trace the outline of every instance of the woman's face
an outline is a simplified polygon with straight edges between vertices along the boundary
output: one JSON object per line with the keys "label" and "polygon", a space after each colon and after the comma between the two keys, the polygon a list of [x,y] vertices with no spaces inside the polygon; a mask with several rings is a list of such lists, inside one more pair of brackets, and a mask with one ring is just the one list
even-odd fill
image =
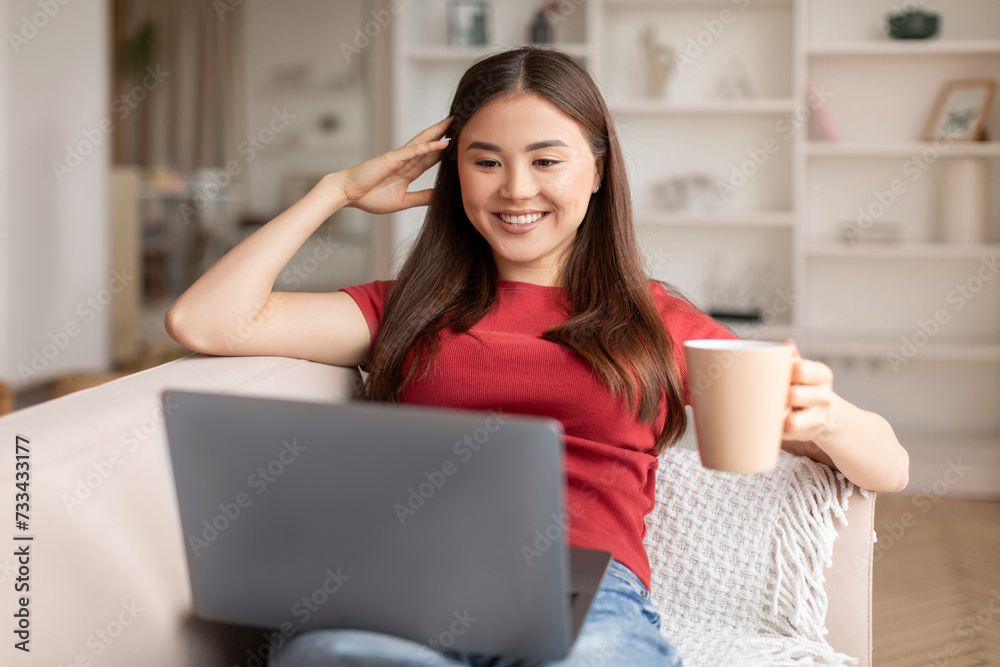
{"label": "woman's face", "polygon": [[553,286],[563,258],[572,244],[603,172],[603,161],[596,158],[576,121],[536,94],[521,94],[491,101],[478,110],[464,125],[460,134],[457,159],[464,209],[473,225],[491,246],[500,278]]}

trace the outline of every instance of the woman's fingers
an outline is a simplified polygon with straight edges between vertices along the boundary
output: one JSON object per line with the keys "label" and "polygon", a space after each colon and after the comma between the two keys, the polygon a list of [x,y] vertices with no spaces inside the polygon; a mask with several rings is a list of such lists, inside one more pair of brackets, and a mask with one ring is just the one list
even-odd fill
{"label": "woman's fingers", "polygon": [[409,161],[427,154],[433,151],[440,151],[448,145],[448,141],[435,140],[411,145],[406,145],[387,154],[397,161],[400,167]]}
{"label": "woman's fingers", "polygon": [[416,135],[403,146],[407,146],[426,141],[443,136],[448,125],[450,124],[452,117],[450,116],[423,130]]}
{"label": "woman's fingers", "polygon": [[833,374],[831,369],[825,364],[821,362],[805,359],[797,359],[793,365],[793,370],[791,380],[792,383],[810,384],[832,383],[833,379]]}
{"label": "woman's fingers", "polygon": [[828,386],[822,385],[808,385],[796,384],[790,386],[789,391],[788,405],[798,408],[820,405],[828,405],[831,400],[831,390]]}
{"label": "woman's fingers", "polygon": [[792,411],[786,418],[784,426],[784,432],[793,435],[801,436],[801,439],[806,440],[811,439],[811,435],[826,424],[825,419],[828,412],[818,407],[811,407],[802,410]]}
{"label": "woman's fingers", "polygon": [[406,192],[403,198],[402,205],[403,208],[409,208],[419,206],[428,206],[431,201],[433,189],[426,189],[420,191],[410,192]]}

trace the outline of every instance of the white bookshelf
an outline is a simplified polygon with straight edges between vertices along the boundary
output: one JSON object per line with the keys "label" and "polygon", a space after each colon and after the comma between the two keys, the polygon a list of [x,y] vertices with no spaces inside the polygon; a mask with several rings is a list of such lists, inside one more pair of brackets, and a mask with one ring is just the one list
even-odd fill
{"label": "white bookshelf", "polygon": [[[879,25],[894,3],[884,0],[775,0],[740,3],[724,0],[572,0],[575,9],[556,27],[556,46],[576,55],[595,76],[614,118],[626,158],[639,238],[652,276],[675,284],[705,310],[710,310],[705,267],[717,260],[733,274],[750,261],[768,262],[771,272],[762,303],[777,303],[777,295],[791,295],[791,304],[766,324],[726,321],[740,336],[772,340],[795,338],[805,357],[821,359],[835,371],[835,389],[849,401],[886,417],[912,455],[911,492],[920,493],[943,473],[949,457],[966,456],[986,468],[954,487],[958,495],[1000,494],[1000,278],[985,281],[960,310],[948,300],[949,291],[968,280],[1000,247],[1000,99],[995,99],[986,122],[991,142],[937,144],[920,140],[921,131],[942,83],[949,79],[986,77],[1000,80],[1000,4],[992,0],[939,0],[932,9],[943,16],[941,35],[926,41],[893,41],[882,35]],[[404,12],[392,26],[394,146],[402,144],[423,128],[443,118],[460,75],[476,59],[501,48],[523,44],[538,1],[514,0],[493,3],[494,46],[484,49],[454,49],[447,46],[446,0],[425,0],[419,12]],[[939,242],[940,165],[951,157],[975,157],[989,162],[988,238],[981,244],[948,245]],[[664,209],[653,195],[653,183],[681,172],[699,170],[725,180],[771,138],[779,145],[717,210],[699,212]],[[903,223],[902,244],[843,244],[840,227],[897,177],[908,160],[925,163],[883,219]],[[658,40],[682,48],[701,38],[701,52],[670,78],[666,100],[644,98],[638,31],[649,25],[656,27]],[[736,54],[744,59],[756,93],[751,99],[724,99],[711,85]],[[827,142],[803,116],[810,81],[831,91],[826,107],[840,140]],[[889,356],[943,307],[951,319],[901,367],[892,370]],[[397,266],[422,222],[425,208],[394,215]],[[728,11],[732,19],[710,40],[700,33]],[[433,186],[433,171],[420,178],[411,189]]]}
{"label": "white bookshelf", "polygon": [[[805,266],[802,326],[805,353],[828,358],[835,372],[835,384],[861,398],[854,402],[887,417],[911,455],[911,492],[924,493],[942,477],[951,461],[976,462],[977,472],[962,479],[948,493],[969,496],[1000,494],[1000,281],[977,278],[984,262],[1000,251],[1000,141],[1000,113],[994,103],[986,120],[991,142],[921,142],[921,130],[942,84],[948,79],[1000,77],[1000,4],[978,0],[938,2],[931,10],[942,15],[941,34],[926,41],[893,41],[873,29],[891,4],[852,2],[829,4],[816,0],[803,3],[804,70],[809,80],[835,91],[826,107],[840,136],[836,143],[808,138],[804,141],[801,225]],[[987,162],[989,177],[987,242],[976,244],[941,243],[941,168],[946,159],[970,156]],[[879,217],[902,223],[904,243],[848,246],[836,239],[839,220],[856,220],[885,187],[900,179],[906,190]],[[957,291],[960,284],[973,289],[967,298]],[[931,323],[937,314],[948,319],[943,325]],[[837,324],[838,316],[853,323],[850,327]]]}
{"label": "white bookshelf", "polygon": [[1000,54],[1000,40],[965,40],[953,39],[949,40],[931,39],[930,40],[863,42],[858,41],[815,43],[807,45],[807,54],[812,58],[849,56],[905,56],[976,55]]}

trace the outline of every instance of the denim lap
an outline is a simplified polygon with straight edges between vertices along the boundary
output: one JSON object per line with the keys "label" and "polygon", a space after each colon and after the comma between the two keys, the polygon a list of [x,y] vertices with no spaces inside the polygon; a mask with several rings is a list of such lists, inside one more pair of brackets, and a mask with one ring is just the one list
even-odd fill
{"label": "denim lap", "polygon": [[569,655],[561,660],[544,662],[447,652],[443,653],[474,667],[595,667],[623,665],[642,667],[648,666],[681,667],[681,659],[676,650],[660,633],[661,619],[640,579],[624,565],[616,560],[612,560]]}
{"label": "denim lap", "polygon": [[421,644],[385,634],[353,630],[316,630],[296,637],[269,662],[269,667],[314,667],[358,665],[409,665],[425,667],[450,667],[464,665],[480,667],[598,667],[619,665],[680,667],[683,663],[674,647],[660,635],[661,619],[640,579],[620,562],[612,560],[569,655],[561,660],[544,662],[451,651],[436,652]]}

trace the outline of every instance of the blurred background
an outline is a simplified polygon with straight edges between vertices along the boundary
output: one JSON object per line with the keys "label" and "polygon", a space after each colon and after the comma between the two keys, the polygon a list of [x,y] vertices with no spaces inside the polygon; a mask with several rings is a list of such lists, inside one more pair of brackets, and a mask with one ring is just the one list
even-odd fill
{"label": "blurred background", "polygon": [[[626,155],[637,225],[650,276],[675,284],[697,305],[747,338],[796,340],[804,356],[829,364],[841,396],[888,419],[911,456],[911,483],[905,494],[880,497],[876,554],[876,664],[935,664],[933,656],[961,619],[1000,597],[997,569],[1000,481],[1000,163],[1000,4],[994,0],[887,1],[883,0],[507,0],[90,0],[8,0],[0,12],[7,43],[0,56],[0,414],[132,373],[189,353],[166,337],[162,317],[174,299],[227,251],[302,196],[321,177],[398,146],[447,114],[453,88],[468,65],[494,49],[536,41],[569,51],[592,71],[607,99]],[[326,221],[280,274],[274,290],[324,291],[393,276],[422,222],[423,207],[384,217],[343,209]],[[991,618],[946,664],[1000,664],[1000,628]],[[433,168],[410,188],[431,187]],[[926,574],[914,594],[914,572]]]}

